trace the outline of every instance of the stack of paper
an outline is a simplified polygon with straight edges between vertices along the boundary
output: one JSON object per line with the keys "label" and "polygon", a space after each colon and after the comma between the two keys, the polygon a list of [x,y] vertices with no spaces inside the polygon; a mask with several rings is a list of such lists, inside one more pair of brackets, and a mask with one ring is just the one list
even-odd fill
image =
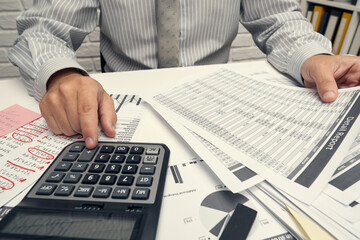
{"label": "stack of paper", "polygon": [[[360,169],[359,138],[355,140],[360,126],[359,112],[360,108],[360,88],[340,90],[338,100],[333,103],[323,103],[314,90],[302,88],[278,81],[285,78],[260,72],[242,74],[225,69],[196,76],[160,90],[146,99],[157,112],[175,129],[207,164],[228,188],[235,193],[246,189],[287,228],[294,237],[304,237],[312,239],[316,236],[325,236],[343,239],[358,239],[360,235],[359,207]],[[297,228],[283,221],[285,212],[290,219],[296,218]],[[298,216],[305,216],[310,222],[304,223]],[[311,221],[316,227],[309,229]],[[321,235],[313,235],[316,231]]]}

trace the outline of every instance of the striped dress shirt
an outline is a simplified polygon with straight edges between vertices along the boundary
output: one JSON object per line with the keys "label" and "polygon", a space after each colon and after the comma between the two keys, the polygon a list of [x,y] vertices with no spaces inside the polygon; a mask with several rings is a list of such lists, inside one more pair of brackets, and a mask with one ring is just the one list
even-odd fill
{"label": "striped dress shirt", "polygon": [[[86,71],[77,63],[75,53],[83,41],[86,35],[93,31],[98,24],[100,28],[100,50],[106,62],[105,71],[124,71],[144,69],[153,69],[158,67],[157,52],[156,0],[34,0],[33,7],[21,14],[17,19],[17,24],[19,35],[8,55],[11,62],[19,67],[21,75],[30,94],[40,101],[46,91],[46,82],[52,74],[59,70],[71,67]],[[331,54],[331,43],[323,36],[314,32],[311,24],[302,16],[299,5],[296,0],[180,0],[179,19],[179,66],[185,66],[218,63],[227,63],[231,44],[237,34],[239,22],[251,33],[256,44],[267,56],[268,61],[278,70],[291,76],[302,84],[300,72],[302,64],[311,56],[323,53]]]}

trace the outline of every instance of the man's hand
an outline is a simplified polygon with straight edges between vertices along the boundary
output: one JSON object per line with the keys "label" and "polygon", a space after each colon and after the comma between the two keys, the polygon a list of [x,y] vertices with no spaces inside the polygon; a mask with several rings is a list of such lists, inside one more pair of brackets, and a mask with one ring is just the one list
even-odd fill
{"label": "man's hand", "polygon": [[356,56],[340,55],[333,56],[329,55],[317,55],[310,58],[302,65],[301,74],[304,80],[304,85],[309,88],[313,88],[317,90],[322,101],[326,102],[330,102],[335,101],[338,95],[338,88],[346,88],[358,86],[360,85],[360,57]]}
{"label": "man's hand", "polygon": [[116,115],[112,98],[106,93],[101,85],[95,80],[89,77],[81,75],[74,69],[64,69],[52,75],[48,82],[48,91],[42,99],[40,103],[40,109],[42,114],[51,130],[55,133],[71,136],[79,133],[83,135],[86,143],[86,147],[90,149],[97,145],[98,137],[98,120],[100,120],[101,127],[105,134],[110,137],[114,137],[115,133]]}

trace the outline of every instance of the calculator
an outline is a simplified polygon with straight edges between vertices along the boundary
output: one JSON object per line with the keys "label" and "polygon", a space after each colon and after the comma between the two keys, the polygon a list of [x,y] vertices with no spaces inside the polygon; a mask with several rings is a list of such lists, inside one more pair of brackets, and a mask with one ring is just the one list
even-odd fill
{"label": "calculator", "polygon": [[6,215],[0,223],[0,236],[5,237],[44,239],[117,239],[124,240],[155,239],[163,194],[164,186],[170,151],[166,145],[154,143],[108,142],[100,141],[94,149],[86,149],[84,141],[79,141],[66,146],[28,193],[22,202]]}

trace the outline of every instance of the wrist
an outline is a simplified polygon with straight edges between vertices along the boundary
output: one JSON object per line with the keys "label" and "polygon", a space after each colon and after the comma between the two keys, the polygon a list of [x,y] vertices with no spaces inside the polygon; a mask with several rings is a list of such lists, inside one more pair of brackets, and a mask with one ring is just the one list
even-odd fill
{"label": "wrist", "polygon": [[47,90],[51,88],[55,83],[60,81],[60,80],[68,77],[72,75],[77,76],[84,76],[80,73],[79,73],[78,69],[74,68],[67,68],[58,71],[51,75],[47,82],[46,86]]}

